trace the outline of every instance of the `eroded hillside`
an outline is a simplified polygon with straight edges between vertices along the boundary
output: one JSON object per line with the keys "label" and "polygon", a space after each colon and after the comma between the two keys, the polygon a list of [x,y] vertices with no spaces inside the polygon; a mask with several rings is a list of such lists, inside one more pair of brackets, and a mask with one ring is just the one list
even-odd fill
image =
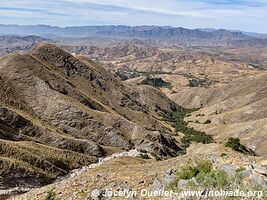
{"label": "eroded hillside", "polygon": [[0,59],[0,92],[1,100],[0,119],[1,129],[0,133],[1,161],[1,188],[6,189],[16,186],[31,187],[46,184],[54,180],[57,176],[66,175],[68,171],[97,161],[97,157],[102,157],[113,153],[135,148],[161,156],[174,156],[181,150],[178,143],[172,136],[172,131],[164,122],[160,121],[162,113],[179,109],[180,107],[170,100],[162,93],[152,87],[146,86],[133,87],[123,84],[120,80],[97,64],[83,57],[79,58],[72,56],[61,49],[50,44],[40,44],[29,53],[21,54],[16,52]]}
{"label": "eroded hillside", "polygon": [[[121,190],[126,189],[139,191],[145,189],[153,191],[163,189],[191,188],[192,181],[195,185],[193,189],[205,190],[207,186],[203,185],[207,180],[196,175],[180,180],[179,173],[187,163],[191,167],[202,161],[209,166],[205,176],[215,181],[207,187],[228,189],[237,187],[246,190],[255,188],[266,189],[266,117],[267,109],[266,72],[250,64],[251,58],[244,59],[232,49],[232,55],[221,55],[209,48],[197,49],[186,49],[175,47],[144,47],[144,43],[136,40],[134,45],[129,43],[112,46],[108,48],[64,46],[71,54],[53,45],[45,43],[40,44],[27,53],[14,53],[2,58],[0,62],[0,140],[1,190],[5,192],[3,198],[10,196],[15,199],[43,199],[50,195],[65,199],[94,199],[103,198],[102,193],[107,189]],[[17,192],[27,191],[32,187],[45,185],[53,182],[53,184],[35,189],[21,196],[11,196]],[[235,141],[239,142],[226,146],[227,141]],[[225,185],[219,185],[222,177]],[[241,60],[231,60],[232,56]],[[106,69],[101,66],[99,60],[103,63]],[[95,197],[93,191],[98,191]],[[213,178],[220,175],[218,180]],[[96,62],[87,58],[93,58]]]}

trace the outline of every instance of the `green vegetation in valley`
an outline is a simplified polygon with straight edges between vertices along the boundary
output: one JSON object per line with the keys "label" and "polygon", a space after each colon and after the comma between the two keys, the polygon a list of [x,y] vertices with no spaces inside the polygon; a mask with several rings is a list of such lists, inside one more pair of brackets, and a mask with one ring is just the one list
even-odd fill
{"label": "green vegetation in valley", "polygon": [[194,78],[189,80],[189,82],[188,86],[191,87],[203,87],[207,88],[211,85],[215,83],[215,81],[210,80],[206,78],[205,79],[201,79],[194,77]]}
{"label": "green vegetation in valley", "polygon": [[127,71],[117,70],[115,73],[115,75],[119,77],[120,79],[124,81],[130,79],[142,76],[143,76],[147,77],[139,84],[144,85],[148,85],[152,86],[156,88],[168,88],[171,90],[172,88],[171,83],[165,81],[161,78],[160,77],[156,77],[154,76],[165,74],[172,74],[168,72],[163,72],[153,71],[149,72],[133,71]]}
{"label": "green vegetation in valley", "polygon": [[147,77],[147,78],[143,80],[140,84],[143,85],[148,85],[158,88],[167,88],[172,89],[172,87],[170,83],[169,82],[165,82],[165,81],[161,79],[163,78],[151,78]]}
{"label": "green vegetation in valley", "polygon": [[174,74],[170,72],[154,71],[148,71],[150,72],[142,71],[125,71],[120,69],[115,71],[115,75],[119,77],[122,81],[126,80],[142,76],[145,76],[149,78],[152,78],[153,76],[160,75],[168,74],[169,75]]}
{"label": "green vegetation in valley", "polygon": [[200,142],[204,144],[213,143],[214,141],[211,135],[207,134],[204,132],[195,130],[194,128],[190,127],[188,127],[188,121],[187,123],[184,119],[188,114],[197,110],[198,109],[188,109],[182,108],[174,112],[168,112],[163,115],[163,120],[168,122],[175,128],[176,132],[182,132],[184,135],[182,139],[183,147],[186,148],[190,145],[191,141],[198,142]]}

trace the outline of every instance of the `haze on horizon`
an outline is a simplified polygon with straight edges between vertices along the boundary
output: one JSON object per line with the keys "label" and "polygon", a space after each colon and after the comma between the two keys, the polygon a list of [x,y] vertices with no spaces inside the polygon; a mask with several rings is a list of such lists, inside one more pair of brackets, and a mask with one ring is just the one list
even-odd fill
{"label": "haze on horizon", "polygon": [[68,26],[101,25],[129,25],[133,26],[140,25],[153,25],[170,26],[190,28],[220,28],[263,33],[267,33],[267,26],[265,26],[267,21],[267,0],[173,0],[114,0],[110,1],[106,0],[59,0],[55,1],[51,0],[4,0],[0,2],[0,24],[10,24],[29,25],[44,24],[62,27]]}

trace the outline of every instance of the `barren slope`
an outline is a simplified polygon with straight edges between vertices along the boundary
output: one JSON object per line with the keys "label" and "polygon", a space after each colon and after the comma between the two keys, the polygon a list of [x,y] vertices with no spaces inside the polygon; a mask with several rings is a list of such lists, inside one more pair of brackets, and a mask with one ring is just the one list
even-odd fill
{"label": "barren slope", "polygon": [[267,74],[263,71],[261,74],[235,80],[224,86],[206,88],[194,87],[196,88],[182,87],[179,89],[177,93],[168,95],[170,98],[181,105],[189,107],[198,107],[203,106],[203,108],[196,112],[186,120],[190,121],[204,123],[207,119],[211,120],[210,124],[189,123],[192,126],[199,130],[204,130],[208,133],[214,135],[217,141],[224,141],[230,137],[239,137],[248,146],[253,149],[261,155],[266,156],[267,136],[266,138],[267,110]]}
{"label": "barren slope", "polygon": [[[83,58],[76,58],[55,46],[48,44],[40,44],[28,54],[15,53],[0,59],[0,106],[0,142],[1,170],[1,185],[3,189],[15,186],[34,186],[41,185],[54,180],[56,176],[66,174],[69,170],[96,162],[97,158],[118,151],[138,148],[162,156],[174,156],[180,149],[175,139],[171,136],[172,132],[159,120],[163,112],[175,110],[179,107],[160,92],[149,86],[132,87],[124,85],[121,81],[95,63]],[[10,179],[15,180],[10,183]]]}
{"label": "barren slope", "polygon": [[[266,179],[265,175],[260,173],[259,169],[266,169],[266,160],[258,157],[251,157],[243,156],[226,148],[219,144],[211,144],[207,145],[199,144],[193,144],[188,151],[186,155],[162,161],[146,160],[137,157],[125,156],[109,160],[95,167],[78,171],[72,174],[72,176],[54,184],[49,185],[45,187],[39,188],[22,195],[14,197],[15,200],[24,200],[31,199],[35,200],[44,199],[52,190],[56,197],[62,199],[72,199],[76,200],[95,199],[128,199],[124,196],[103,196],[106,191],[137,191],[137,196],[133,196],[132,199],[179,199],[179,197],[160,196],[159,191],[169,191],[169,185],[175,180],[176,174],[184,165],[193,161],[210,160],[214,169],[225,171],[227,176],[231,177],[241,169],[241,174],[244,174],[244,180],[242,179],[245,189],[261,183],[261,187],[266,188]],[[186,182],[189,186],[189,180],[181,180],[179,183],[179,189],[187,191]],[[141,196],[141,190],[149,191],[150,196]],[[189,197],[187,199],[201,199],[206,197]],[[219,199],[216,197],[208,197],[208,199]],[[221,156],[223,152],[227,156]],[[152,191],[155,191],[154,196]]]}

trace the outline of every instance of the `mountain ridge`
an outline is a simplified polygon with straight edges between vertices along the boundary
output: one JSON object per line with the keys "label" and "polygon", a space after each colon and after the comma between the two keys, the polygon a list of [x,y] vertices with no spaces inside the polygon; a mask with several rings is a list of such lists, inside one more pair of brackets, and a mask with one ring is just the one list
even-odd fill
{"label": "mountain ridge", "polygon": [[[178,142],[174,139],[172,131],[167,125],[160,121],[161,113],[181,108],[169,99],[161,92],[151,87],[133,87],[123,83],[113,75],[97,64],[85,58],[78,58],[49,43],[41,43],[27,53],[13,53],[4,57],[0,58],[0,147],[0,172],[1,176],[0,187],[1,191],[16,186],[35,187],[50,183],[60,176],[65,175],[71,170],[97,162],[98,158],[106,156],[123,150],[138,149],[166,157],[176,155],[181,149]],[[155,97],[150,99],[151,95]]]}
{"label": "mountain ridge", "polygon": [[239,31],[234,32],[222,29],[216,30],[209,32],[198,29],[188,29],[180,27],[160,26],[126,26],[120,25],[116,26],[112,25],[102,26],[79,26],[65,27],[63,28],[54,26],[44,25],[31,25],[27,26],[13,25],[0,25],[0,34],[31,35],[37,35],[39,36],[52,34],[60,36],[78,37],[97,36],[107,37],[122,38],[133,38],[166,39],[184,39],[188,38],[207,39],[245,39],[250,37]]}

